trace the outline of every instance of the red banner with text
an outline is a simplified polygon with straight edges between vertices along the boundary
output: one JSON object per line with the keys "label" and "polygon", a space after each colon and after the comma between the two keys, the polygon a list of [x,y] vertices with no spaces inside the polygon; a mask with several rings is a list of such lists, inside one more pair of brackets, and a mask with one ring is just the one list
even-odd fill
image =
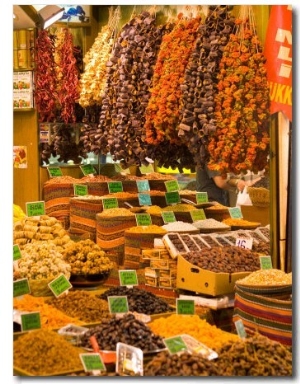
{"label": "red banner with text", "polygon": [[270,98],[271,102],[270,109],[270,113],[273,114],[280,111],[284,113],[289,120],[292,121],[292,5],[272,5],[270,15],[266,36],[264,53],[267,60],[266,62],[267,74],[270,90]]}

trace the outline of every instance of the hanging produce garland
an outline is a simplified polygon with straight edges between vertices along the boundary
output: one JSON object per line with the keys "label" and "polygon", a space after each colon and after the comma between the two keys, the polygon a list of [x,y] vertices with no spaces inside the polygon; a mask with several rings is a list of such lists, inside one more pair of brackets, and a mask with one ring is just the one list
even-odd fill
{"label": "hanging produce garland", "polygon": [[208,10],[208,14],[200,28],[195,48],[191,54],[189,60],[185,73],[184,81],[180,88],[182,89],[181,111],[182,119],[178,127],[178,135],[189,150],[193,156],[194,163],[203,168],[208,160],[208,154],[207,147],[209,131],[215,131],[216,128],[214,115],[215,105],[215,96],[217,92],[219,65],[223,54],[224,48],[228,44],[230,33],[234,32],[234,18],[230,14],[230,6],[210,6]]}
{"label": "hanging produce garland", "polygon": [[249,170],[255,172],[261,171],[267,167],[269,151],[269,121],[270,117],[269,106],[269,94],[263,50],[255,30],[255,25],[252,8],[247,7],[247,16],[243,15],[236,20],[238,27],[236,34],[231,34],[230,39],[224,51],[220,66],[218,89],[219,91],[215,98],[216,107],[215,108],[216,130],[210,134],[208,149],[210,156],[210,160],[208,164],[209,169],[219,171],[223,174],[230,172],[235,174],[244,173]]}

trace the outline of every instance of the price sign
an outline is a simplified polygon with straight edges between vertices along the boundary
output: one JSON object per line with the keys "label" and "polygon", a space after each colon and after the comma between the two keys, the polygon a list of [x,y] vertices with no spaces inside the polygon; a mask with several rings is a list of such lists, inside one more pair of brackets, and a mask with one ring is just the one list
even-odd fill
{"label": "price sign", "polygon": [[119,270],[119,274],[120,284],[122,286],[129,286],[138,285],[138,282],[136,270]]}
{"label": "price sign", "polygon": [[96,172],[94,168],[91,164],[87,164],[80,166],[80,168],[81,170],[85,176],[90,175],[94,175]]}
{"label": "price sign", "polygon": [[235,245],[242,248],[246,249],[250,249],[251,251],[253,244],[253,238],[238,238],[236,239],[236,243]]}
{"label": "price sign", "polygon": [[127,296],[108,296],[108,301],[110,312],[113,314],[123,313],[127,313],[128,311],[128,303]]}
{"label": "price sign", "polygon": [[171,192],[178,191],[179,189],[178,181],[176,180],[168,180],[164,182],[165,184],[166,190],[167,192]]}
{"label": "price sign", "polygon": [[198,204],[208,202],[208,196],[207,192],[196,192],[196,201]]}
{"label": "price sign", "polygon": [[161,212],[161,215],[165,224],[173,222],[176,222],[177,221],[175,215],[176,214],[172,211],[164,211],[166,212]]}
{"label": "price sign", "polygon": [[109,193],[112,193],[123,192],[123,185],[121,181],[116,181],[112,182],[108,182],[108,187]]}
{"label": "price sign", "polygon": [[13,282],[13,297],[21,296],[30,293],[30,289],[27,277],[23,279],[20,279]]}
{"label": "price sign", "polygon": [[45,213],[45,202],[43,201],[38,201],[36,202],[30,202],[26,203],[26,215],[29,217],[33,216],[37,216],[44,215]]}
{"label": "price sign", "polygon": [[228,208],[229,213],[231,217],[231,218],[235,219],[239,219],[243,218],[241,210],[239,207],[230,207],[232,208]]}
{"label": "price sign", "polygon": [[146,166],[144,165],[140,166],[139,169],[141,173],[142,174],[146,174],[153,173],[154,171],[153,165],[151,164],[150,164]]}
{"label": "price sign", "polygon": [[99,353],[83,353],[79,355],[84,368],[85,372],[92,372],[96,373],[97,372],[106,371],[106,368],[101,357]]}
{"label": "price sign", "polygon": [[272,269],[273,267],[272,268],[272,263],[271,256],[260,256],[260,263],[261,269]]}
{"label": "price sign", "polygon": [[139,213],[135,215],[136,217],[136,221],[138,226],[148,226],[152,224],[151,216],[149,214],[145,213]]}
{"label": "price sign", "polygon": [[205,213],[203,209],[196,209],[198,210],[194,210],[190,211],[190,214],[193,222],[199,220],[205,220],[206,218],[206,217]]}
{"label": "price sign", "polygon": [[88,194],[88,187],[86,185],[80,184],[75,184],[73,185],[74,189],[74,195],[79,196],[83,196]]}
{"label": "price sign", "polygon": [[176,299],[176,302],[177,314],[186,314],[191,315],[195,314],[195,302],[194,300]]}
{"label": "price sign", "polygon": [[116,198],[103,198],[102,201],[103,205],[103,209],[107,209],[118,208],[118,199]]}
{"label": "price sign", "polygon": [[176,354],[176,353],[188,350],[188,348],[186,344],[181,336],[177,336],[173,337],[163,339],[164,343],[171,354]]}
{"label": "price sign", "polygon": [[148,180],[138,180],[140,181],[136,181],[138,192],[141,192],[150,191],[150,187],[149,182]]}
{"label": "price sign", "polygon": [[138,193],[139,204],[142,206],[144,205],[145,206],[151,206],[152,204],[151,198],[149,193]]}
{"label": "price sign", "polygon": [[179,192],[177,191],[173,191],[175,192],[166,192],[165,195],[167,205],[172,205],[177,204],[181,202]]}
{"label": "price sign", "polygon": [[72,286],[68,279],[67,279],[65,275],[62,274],[56,278],[49,283],[48,285],[49,287],[56,297],[60,296],[60,295],[69,290]]}
{"label": "price sign", "polygon": [[50,178],[59,177],[59,176],[63,176],[63,175],[62,171],[60,167],[47,167]]}
{"label": "price sign", "polygon": [[14,244],[16,245],[13,245],[13,261],[16,261],[22,257],[20,249],[18,244]]}
{"label": "price sign", "polygon": [[41,323],[40,312],[30,312],[32,313],[25,314],[21,314],[21,330],[23,331],[27,331],[35,329],[40,329],[41,327]]}
{"label": "price sign", "polygon": [[241,339],[246,338],[247,335],[244,327],[243,321],[239,319],[240,320],[235,321],[235,326],[238,334]]}

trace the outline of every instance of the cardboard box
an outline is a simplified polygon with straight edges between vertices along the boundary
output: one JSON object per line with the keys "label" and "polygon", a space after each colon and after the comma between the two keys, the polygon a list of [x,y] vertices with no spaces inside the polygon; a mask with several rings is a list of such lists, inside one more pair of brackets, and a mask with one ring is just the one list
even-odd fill
{"label": "cardboard box", "polygon": [[163,277],[159,277],[159,281],[158,283],[159,287],[164,288],[176,288],[176,280],[175,278]]}
{"label": "cardboard box", "polygon": [[178,255],[177,264],[177,288],[179,288],[203,294],[214,296],[222,295],[232,293],[234,292],[235,283],[236,281],[249,275],[252,272],[241,272],[229,274],[230,273],[217,273],[207,270],[202,269],[196,266],[185,260],[183,256]]}
{"label": "cardboard box", "polygon": [[270,224],[270,210],[269,206],[265,207],[251,206],[241,205],[241,211],[244,219],[249,221],[258,222],[263,226]]}
{"label": "cardboard box", "polygon": [[168,259],[162,259],[158,260],[152,259],[154,260],[150,260],[150,267],[156,269],[171,269],[176,267],[177,263],[176,261],[171,259],[167,260]]}
{"label": "cardboard box", "polygon": [[145,276],[145,285],[147,285],[155,287],[158,285],[158,278],[157,278],[150,276]]}

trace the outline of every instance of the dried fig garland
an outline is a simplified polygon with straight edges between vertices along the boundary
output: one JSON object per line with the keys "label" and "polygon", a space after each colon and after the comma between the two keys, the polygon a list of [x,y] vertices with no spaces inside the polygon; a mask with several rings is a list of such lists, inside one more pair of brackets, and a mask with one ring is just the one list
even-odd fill
{"label": "dried fig garland", "polygon": [[200,28],[195,48],[191,54],[189,60],[185,73],[183,84],[181,86],[182,93],[181,108],[182,119],[178,127],[178,135],[194,157],[194,163],[202,167],[206,164],[208,157],[207,147],[208,139],[208,133],[216,129],[214,114],[215,104],[215,96],[218,90],[217,87],[218,82],[217,77],[219,69],[219,64],[223,55],[224,47],[228,44],[230,33],[234,32],[234,17],[231,16],[229,6],[210,6],[208,15]]}
{"label": "dried fig garland", "polygon": [[215,106],[216,131],[210,134],[210,141],[208,145],[208,149],[210,156],[208,167],[213,170],[217,170],[223,173],[231,172],[237,174],[249,170],[255,172],[265,169],[268,161],[269,147],[269,120],[270,116],[269,109],[269,91],[267,80],[265,64],[266,60],[262,52],[262,48],[254,28],[253,20],[248,18],[235,20],[239,28],[237,34],[230,34],[230,40],[224,51],[220,66],[218,89],[219,91],[215,98],[216,108]]}

